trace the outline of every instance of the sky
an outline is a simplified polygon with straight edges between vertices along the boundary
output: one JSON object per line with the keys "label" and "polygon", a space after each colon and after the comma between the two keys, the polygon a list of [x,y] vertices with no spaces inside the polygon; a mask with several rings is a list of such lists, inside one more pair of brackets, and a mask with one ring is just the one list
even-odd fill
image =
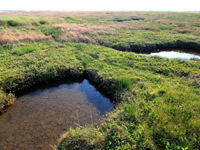
{"label": "sky", "polygon": [[40,10],[47,11],[45,10],[60,11],[200,11],[200,0],[0,0],[0,10],[24,10],[29,11],[33,10],[36,11]]}

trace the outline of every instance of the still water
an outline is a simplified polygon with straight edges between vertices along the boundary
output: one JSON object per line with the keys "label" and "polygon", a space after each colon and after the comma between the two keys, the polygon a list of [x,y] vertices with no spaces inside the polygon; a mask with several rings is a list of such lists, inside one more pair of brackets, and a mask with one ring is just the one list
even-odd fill
{"label": "still water", "polygon": [[93,86],[86,79],[81,81],[71,82],[69,83],[65,81],[54,81],[48,84],[36,88],[31,91],[25,93],[17,99],[16,104],[8,108],[7,112],[0,116],[0,150],[40,150],[38,149],[45,150],[52,149],[53,145],[54,146],[62,133],[71,127],[83,126],[87,124],[97,124],[106,112],[112,111],[113,105],[107,97],[102,94]]}
{"label": "still water", "polygon": [[153,52],[148,55],[153,56],[157,56],[164,57],[172,59],[176,58],[189,60],[190,59],[195,58],[200,59],[200,54],[196,53],[180,51],[181,50],[177,50],[175,51],[167,51]]}

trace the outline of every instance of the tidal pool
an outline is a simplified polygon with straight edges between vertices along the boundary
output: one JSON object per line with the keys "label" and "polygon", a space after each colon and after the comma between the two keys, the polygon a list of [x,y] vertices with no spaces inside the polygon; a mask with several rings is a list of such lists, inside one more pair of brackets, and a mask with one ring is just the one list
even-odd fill
{"label": "tidal pool", "polygon": [[99,123],[101,119],[106,112],[112,111],[113,105],[107,97],[98,91],[94,86],[90,84],[88,80],[85,79],[81,81],[77,80],[72,82],[60,81],[53,81],[47,84],[41,86],[24,93],[18,97],[16,103],[12,106],[8,108],[7,112],[0,116],[0,150],[40,150],[44,150],[53,149],[54,145],[56,145],[61,134],[72,126],[72,128],[76,127],[83,126],[87,124],[91,124],[95,125]]}
{"label": "tidal pool", "polygon": [[159,56],[169,58],[171,59],[175,58],[184,59],[188,60],[194,58],[200,59],[200,53],[190,52],[189,51],[187,52],[179,50],[176,50],[172,51],[165,51],[153,52],[148,55],[153,56]]}

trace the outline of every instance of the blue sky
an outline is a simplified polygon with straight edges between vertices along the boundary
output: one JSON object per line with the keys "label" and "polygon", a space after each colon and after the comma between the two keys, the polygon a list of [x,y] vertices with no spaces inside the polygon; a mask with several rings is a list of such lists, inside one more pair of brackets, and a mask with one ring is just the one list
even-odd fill
{"label": "blue sky", "polygon": [[157,11],[200,11],[200,0],[0,0],[1,1],[0,6],[0,10],[51,10],[64,11],[62,10],[69,11],[150,11],[148,10]]}

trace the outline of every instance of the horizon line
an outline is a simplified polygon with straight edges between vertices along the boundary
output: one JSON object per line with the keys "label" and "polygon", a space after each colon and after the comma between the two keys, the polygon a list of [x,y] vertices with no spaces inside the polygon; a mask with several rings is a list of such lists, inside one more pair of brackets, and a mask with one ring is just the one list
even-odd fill
{"label": "horizon line", "polygon": [[0,10],[0,12],[195,12],[200,13],[200,10],[99,10],[93,11],[95,10]]}

